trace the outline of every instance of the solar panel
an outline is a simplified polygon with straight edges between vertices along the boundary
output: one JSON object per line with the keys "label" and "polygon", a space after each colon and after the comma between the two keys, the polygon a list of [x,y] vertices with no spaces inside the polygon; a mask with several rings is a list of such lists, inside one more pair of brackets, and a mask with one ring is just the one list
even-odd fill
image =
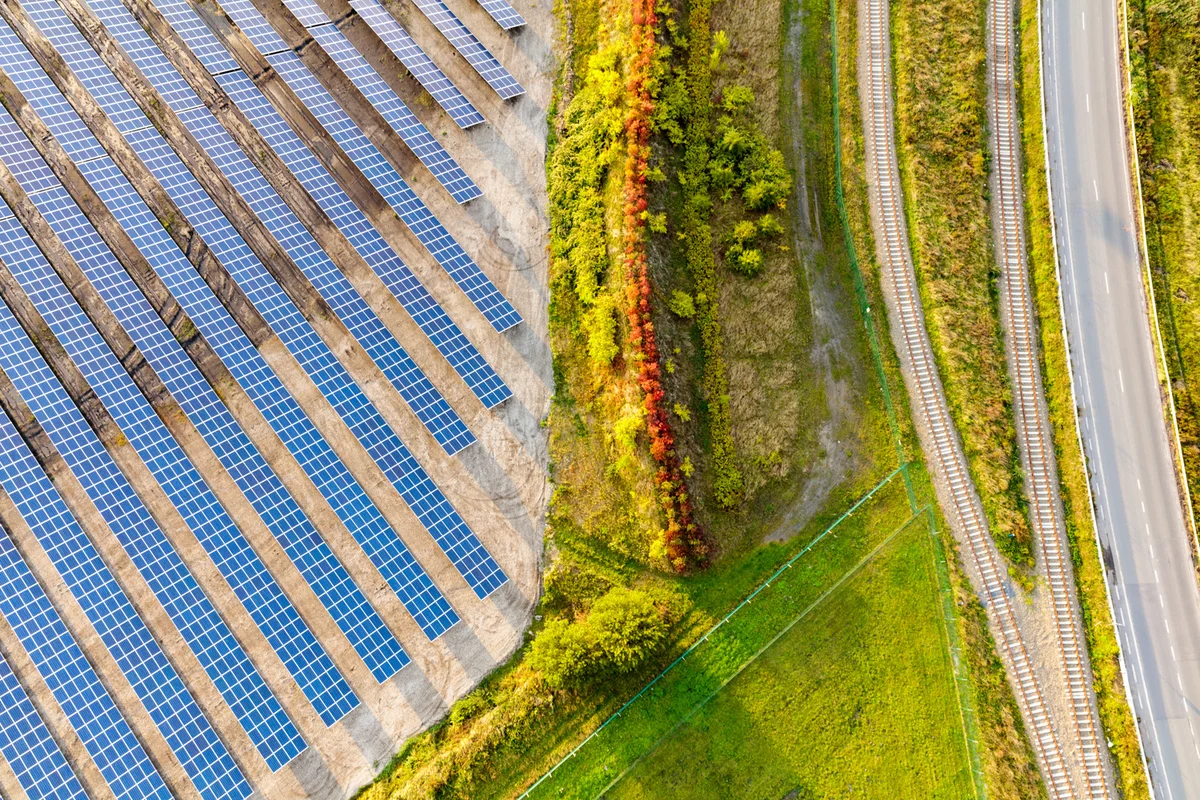
{"label": "solar panel", "polygon": [[[381,683],[409,663],[407,655],[266,463],[209,389],[200,404],[204,410],[202,431],[220,457],[224,450],[229,455],[222,460],[248,496],[259,500],[255,506],[291,558],[374,675]],[[89,161],[81,168],[90,183],[159,274],[172,272],[191,277],[190,293],[207,289],[158,221],[114,164],[106,158]],[[127,274],[111,259],[96,264],[110,269],[88,276],[160,375],[200,378],[168,331],[155,316]],[[8,64],[21,67],[16,83],[36,111],[63,98],[51,81],[23,47],[8,53]],[[232,361],[243,375],[242,383],[268,384],[260,393],[259,406],[273,409],[295,403],[251,347]],[[74,111],[60,115],[49,128],[56,138],[70,131],[75,138],[95,140]],[[218,341],[240,334],[229,317],[223,314]],[[13,33],[0,23],[0,48]],[[177,398],[193,389],[167,384]],[[208,308],[220,308],[218,301],[207,292]]]}
{"label": "solar panel", "polygon": [[[377,273],[438,349],[486,407],[494,407],[511,396],[511,392],[482,356],[387,243],[362,212],[347,196],[243,73],[230,73],[217,78],[235,103],[264,137],[373,270]],[[377,157],[375,167],[383,158],[372,148]]]}
{"label": "solar panel", "polygon": [[7,619],[105,779],[117,797],[123,799],[159,798],[169,800],[170,793],[61,619],[21,558],[6,531],[0,531],[0,611]]}
{"label": "solar panel", "polygon": [[[56,334],[142,458],[326,724],[333,724],[358,704],[356,697],[260,559],[100,337],[32,243],[10,230],[0,252]],[[160,322],[140,295],[130,297],[127,285],[104,293],[115,312],[119,309],[136,343],[151,345],[144,354],[268,526],[281,542],[303,535],[316,536],[243,433],[180,350],[172,353],[162,337],[153,342],[144,328]],[[38,194],[32,199],[93,281],[120,268],[63,188]]]}
{"label": "solar panel", "polygon": [[[357,705],[358,700],[271,574],[91,323],[15,219],[6,224],[0,254],[139,454],[326,724],[333,724]],[[146,345],[143,354],[275,536],[283,541],[302,535],[317,536],[239,427],[137,290],[63,187],[34,195],[33,200],[90,280],[102,286],[104,298],[139,346]],[[118,286],[107,285],[118,273],[126,279]]]}
{"label": "solar panel", "polygon": [[465,129],[484,122],[484,118],[441,70],[434,64],[400,24],[375,0],[349,0],[350,5],[370,28],[443,109],[461,128]]}
{"label": "solar panel", "polygon": [[[387,376],[447,453],[452,454],[475,441],[469,430],[350,283],[240,151],[229,151],[216,160],[240,192],[259,191],[264,201],[255,207],[260,217]],[[217,76],[217,81],[227,91],[261,135],[344,232],[346,220],[355,226],[357,236],[366,237],[371,251],[362,255],[398,261],[366,218],[243,72],[235,71]],[[443,312],[438,329],[425,331],[473,389],[483,392],[491,406],[506,398],[509,391]],[[294,83],[307,78],[306,88],[321,87],[295,55],[289,52],[269,57],[284,60],[291,69],[285,77]],[[361,139],[394,176],[390,166],[365,138]],[[323,95],[348,122],[348,118],[327,93]],[[448,333],[460,333],[454,342],[440,342]]]}
{"label": "solar panel", "polygon": [[[355,420],[351,427],[400,492],[421,521],[468,580],[472,583],[476,565],[472,563],[474,550],[483,550],[472,532],[465,531],[474,542],[461,564],[455,547],[444,545],[437,529],[443,518],[443,513],[432,508],[427,512],[421,502],[427,492],[435,492],[443,504],[449,505],[408,451],[394,434],[380,440],[375,431],[390,431],[373,407],[362,410],[375,419],[368,422],[363,416]],[[216,121],[204,108],[180,114],[181,120],[236,186],[239,178],[236,168],[228,166],[230,161],[241,157],[241,150],[234,151],[232,144],[223,143],[225,134]],[[481,587],[485,585],[499,569],[485,552],[480,556],[490,563],[479,578]],[[258,209],[261,195],[246,198]],[[346,413],[342,417],[350,422],[356,414]],[[269,309],[259,305],[265,316]],[[299,360],[302,353],[292,350]],[[418,500],[411,499],[416,491]],[[414,484],[414,475],[420,476]]]}
{"label": "solar panel", "polygon": [[[0,656],[0,753],[8,763],[29,800],[87,800],[87,795],[7,662]],[[0,542],[0,550],[7,545]],[[7,533],[0,535],[7,539]]]}
{"label": "solar panel", "polygon": [[[67,394],[6,309],[0,332],[0,362],[105,520],[263,756],[273,770],[282,767],[305,747],[302,739],[178,555]],[[194,754],[202,766],[207,756],[191,747],[179,753]],[[126,434],[136,433],[125,427]]]}
{"label": "solar panel", "polygon": [[[179,755],[189,776],[206,797],[247,797],[251,791],[241,772],[94,547],[9,420],[0,413],[0,481],[28,525],[172,750]],[[0,558],[5,564],[0,602],[11,604],[2,610],[22,638],[25,646],[102,774],[118,796],[133,799],[171,796],[65,628],[5,535],[0,535]],[[6,306],[0,305],[0,327],[18,337],[24,336]]]}
{"label": "solar panel", "polygon": [[[249,498],[256,498],[255,506],[289,556],[373,674],[382,683],[410,662],[403,649],[267,464],[209,389],[204,426],[197,424]],[[81,169],[143,253],[152,260],[156,273],[187,270],[190,265],[112,162],[106,159],[82,165]],[[123,322],[133,335],[134,313],[143,321],[149,309],[126,273],[110,270],[103,274],[103,295],[120,318],[119,302],[133,307]],[[156,316],[153,336],[163,343],[152,348],[147,330],[133,337],[154,364],[161,350],[171,349],[170,369],[184,374],[195,369],[179,361],[185,357]],[[272,391],[264,396],[262,406],[283,403],[286,393],[271,374]],[[267,368],[259,356],[251,361],[259,383],[267,379]],[[169,387],[182,401],[183,388]],[[226,441],[213,441],[222,435]],[[99,285],[99,274],[92,280]],[[121,300],[114,296],[120,290]]]}
{"label": "solar panel", "polygon": [[[181,115],[188,127],[205,126],[208,140],[216,147],[210,154],[237,191],[251,202],[259,218],[392,383],[413,411],[448,454],[454,454],[474,442],[474,436],[437,390],[411,359],[291,210],[228,135],[209,114],[189,117]],[[264,131],[264,138],[275,148],[283,142],[302,147],[281,119],[273,130]],[[199,40],[197,46],[206,47],[214,37],[197,32],[188,24],[180,24],[180,28],[192,31],[189,35]],[[195,16],[190,9],[168,6],[167,15]],[[223,74],[224,78],[246,77],[239,71]]]}
{"label": "solar panel", "polygon": [[[485,274],[344,111],[292,53],[281,53],[267,58],[271,64],[396,212],[417,238],[498,332],[519,324],[521,317]],[[232,83],[231,76],[220,76],[219,81]]]}
{"label": "solar panel", "polygon": [[[281,289],[153,126],[128,134],[127,140],[256,306],[420,520],[443,548],[456,553],[451,558],[481,598],[508,580],[430,479]],[[360,535],[361,527],[349,526],[377,568],[431,639],[436,637],[459,621],[457,615],[391,531]],[[131,18],[119,0],[91,0],[91,6],[124,48],[147,76],[158,75],[169,82],[171,69],[140,27],[123,24]],[[89,81],[107,81],[111,87],[98,93],[86,80],[85,84],[95,97],[110,96],[115,79],[110,72],[82,70],[77,75],[89,74]],[[67,56],[68,64],[94,65],[99,59],[90,51]],[[222,147],[236,149],[232,143],[221,144],[219,140],[207,142],[211,152]],[[207,112],[199,108],[189,113],[202,118]],[[209,128],[219,127],[209,114]]]}
{"label": "solar panel", "polygon": [[477,0],[480,4],[500,27],[505,30],[512,30],[525,25],[526,21],[512,6],[507,0]]}
{"label": "solar panel", "polygon": [[463,57],[502,99],[508,100],[523,94],[525,90],[510,73],[465,26],[441,0],[413,0],[413,2]]}
{"label": "solar panel", "polygon": [[[309,2],[287,0],[285,4],[291,9],[295,6],[311,20],[314,12],[321,15],[324,22],[307,30],[360,91],[457,202],[462,203],[481,196],[482,192],[439,142],[377,73],[321,11]],[[243,31],[268,24],[249,0],[228,0],[222,5]],[[264,56],[288,49],[270,49],[273,45],[264,36],[260,41],[251,36],[251,40]]]}
{"label": "solar panel", "polygon": [[258,51],[264,55],[286,51],[291,49],[270,24],[248,0],[227,0],[219,5],[230,18],[241,30]]}
{"label": "solar panel", "polygon": [[306,27],[332,24],[332,21],[314,0],[285,0],[285,4],[297,19]]}

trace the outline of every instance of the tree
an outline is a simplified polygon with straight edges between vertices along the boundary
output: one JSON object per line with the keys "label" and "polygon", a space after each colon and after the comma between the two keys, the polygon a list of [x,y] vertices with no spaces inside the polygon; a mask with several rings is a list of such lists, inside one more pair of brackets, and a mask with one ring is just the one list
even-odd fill
{"label": "tree", "polygon": [[658,604],[648,592],[616,586],[594,602],[589,615],[574,621],[559,619],[548,621],[533,643],[528,663],[541,673],[547,684],[556,689],[573,687],[587,681],[614,674],[625,674],[635,670],[663,645],[675,616],[666,606]]}

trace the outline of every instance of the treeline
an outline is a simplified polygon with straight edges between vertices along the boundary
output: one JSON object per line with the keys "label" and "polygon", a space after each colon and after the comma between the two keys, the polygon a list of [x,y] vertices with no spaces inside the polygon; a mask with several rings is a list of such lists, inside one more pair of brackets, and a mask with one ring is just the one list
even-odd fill
{"label": "treeline", "polygon": [[1195,511],[1200,508],[1200,385],[1195,376],[1200,375],[1200,3],[1196,0],[1134,0],[1127,6],[1132,82],[1131,87],[1145,215],[1146,242],[1159,320],[1174,397],[1187,478]]}

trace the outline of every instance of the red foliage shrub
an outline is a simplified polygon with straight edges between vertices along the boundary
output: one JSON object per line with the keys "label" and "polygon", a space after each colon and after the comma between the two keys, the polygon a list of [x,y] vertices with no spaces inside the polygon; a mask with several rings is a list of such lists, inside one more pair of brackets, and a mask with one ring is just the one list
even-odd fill
{"label": "red foliage shrub", "polygon": [[633,0],[631,50],[636,53],[630,63],[628,86],[631,108],[625,127],[628,144],[624,185],[626,312],[630,327],[630,341],[636,352],[651,454],[658,466],[655,481],[667,522],[665,541],[667,556],[675,570],[682,573],[707,564],[709,549],[707,539],[694,520],[692,507],[665,404],[658,350],[651,315],[652,288],[648,272],[645,233],[648,204],[646,181],[649,154],[650,118],[653,108],[649,82],[656,48],[655,29],[657,22],[653,0]]}

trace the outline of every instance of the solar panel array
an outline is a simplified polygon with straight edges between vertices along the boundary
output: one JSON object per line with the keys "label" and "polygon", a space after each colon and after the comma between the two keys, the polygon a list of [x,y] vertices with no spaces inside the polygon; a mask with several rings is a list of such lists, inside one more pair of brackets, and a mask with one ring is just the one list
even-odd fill
{"label": "solar panel array", "polygon": [[423,51],[401,25],[375,0],[349,0],[349,4],[368,26],[448,115],[462,128],[466,129],[484,122],[484,118],[461,92]]}
{"label": "solar panel array", "polygon": [[[431,573],[487,600],[509,578],[402,439],[367,394],[361,368],[293,293],[320,297],[439,446],[429,457],[450,458],[475,442],[475,435],[329,254],[253,161],[175,67],[180,52],[164,53],[120,0],[86,0],[85,16],[92,13],[158,95],[133,97],[56,0],[27,0],[9,10],[37,26],[32,32],[0,22],[0,67],[54,140],[32,141],[5,104],[0,111],[0,170],[15,177],[0,205],[0,723],[0,754],[30,799],[88,797],[97,778],[118,798],[246,798],[306,749],[314,722],[334,729],[369,698],[357,687],[388,682],[412,662],[409,634],[379,590],[394,592],[426,648],[461,621]],[[390,228],[376,228],[316,156],[333,148],[344,153],[473,304],[493,336],[519,324],[521,316],[350,116],[275,31],[287,21],[267,17],[249,0],[230,0],[223,7],[322,126],[301,135],[249,78],[187,0],[153,0],[153,4],[286,167],[284,179],[310,196],[361,260],[371,268],[485,410],[513,396],[505,382],[389,243]],[[313,0],[284,0],[333,62],[459,204],[480,196],[480,188]],[[375,0],[352,0],[356,11],[461,128],[484,118]],[[136,157],[108,152],[21,39],[44,36]],[[439,0],[417,4],[505,99],[522,87]],[[249,243],[250,226],[266,232],[309,284],[283,286]],[[203,173],[179,156],[174,130],[151,123],[150,108],[174,114],[217,172]],[[243,196],[254,218],[228,217],[209,193],[213,179]],[[479,0],[505,30],[525,23],[505,0]],[[214,260],[201,271],[198,253],[171,230],[177,213]]]}
{"label": "solar panel array", "polygon": [[[405,143],[459,204],[480,197],[482,192],[428,129],[375,71],[315,4],[307,3],[301,10],[306,12],[305,19],[316,19],[316,15],[321,15],[322,21],[309,25],[308,31],[392,127]],[[221,5],[264,56],[292,51],[249,0],[229,0]],[[299,7],[302,0],[287,0],[287,8]]]}
{"label": "solar panel array", "polygon": [[[107,256],[79,210],[67,201],[88,247],[99,255],[79,261],[84,271],[192,419],[255,508],[326,605],[378,680],[385,680],[408,663],[406,655],[263,458],[203,378],[116,260]],[[55,114],[42,117],[56,138],[82,166],[83,173],[143,253],[153,256],[160,268],[175,273],[192,272],[161,226],[108,157],[79,158],[98,144],[70,107]],[[53,110],[63,98],[29,55],[12,54],[9,74],[37,111]],[[29,265],[27,280],[59,295],[62,307],[72,307],[32,240],[11,229],[14,258],[8,262],[20,281],[17,263]],[[245,554],[245,545],[235,537],[233,543],[241,549],[246,563],[239,567],[239,573],[254,572],[253,586],[275,587],[256,558]],[[33,162],[40,160],[30,143],[17,140],[2,157]],[[290,400],[290,396],[276,384],[265,407]],[[233,360],[253,367],[266,379],[268,372],[259,357]],[[0,43],[8,49],[12,32],[6,28],[0,29]],[[77,325],[86,330],[81,308],[72,309]],[[34,195],[40,205],[51,192],[66,192],[60,188]],[[222,540],[217,551],[226,552],[230,543]],[[10,120],[0,130],[16,131]]]}
{"label": "solar panel array", "polygon": [[[339,414],[427,528],[441,520],[425,511],[421,501],[431,493],[446,502],[427,475],[339,362],[182,163],[149,122],[128,134],[127,140],[185,214]],[[178,84],[182,81],[139,27],[121,30],[117,39],[149,76],[181,98],[176,102],[186,110],[179,116],[220,165],[227,157],[242,165],[244,157],[208,110],[188,102]],[[459,619],[442,598],[414,581],[412,559],[389,560],[393,549],[371,539],[371,548],[380,547],[375,564],[402,599],[411,587],[421,591],[413,600],[426,608],[426,632],[436,637]],[[110,11],[119,19],[128,13],[117,1],[93,0],[93,8],[103,15]],[[491,562],[486,576],[494,581],[493,589],[503,582],[503,573]]]}
{"label": "solar panel array", "polygon": [[[87,796],[67,761],[7,662],[0,656],[0,708],[6,709],[5,724],[0,730],[0,753],[12,769],[21,785],[28,788],[27,794],[31,800],[87,800]],[[5,533],[0,532],[0,550],[11,549],[13,545]]]}
{"label": "solar panel array", "polygon": [[512,30],[525,25],[526,21],[511,5],[507,0],[479,0],[480,4],[500,27],[505,30]]}
{"label": "solar panel array", "polygon": [[[404,222],[499,332],[520,323],[520,316],[488,278],[303,63],[266,24],[261,15],[245,0],[232,16],[283,79],[392,206]],[[282,159],[327,211],[343,227],[368,228],[366,217],[350,201],[243,71],[209,69]],[[509,396],[486,366],[481,376],[475,363],[461,367],[445,348],[439,348],[489,408]],[[393,253],[386,264],[372,265],[402,302],[417,289],[415,278],[397,273],[408,271]],[[209,31],[187,24],[185,41],[206,50],[216,37]],[[174,21],[176,15],[196,16],[192,10],[172,1],[166,15]],[[454,350],[474,348],[454,328],[455,342],[446,344]],[[387,246],[381,241],[355,243],[359,250],[378,251]],[[436,344],[443,336],[427,329]],[[480,387],[471,380],[477,375],[484,385]],[[379,239],[373,231],[359,235]],[[438,327],[452,326],[447,317]]]}
{"label": "solar panel array", "polygon": [[413,0],[413,2],[429,20],[446,38],[455,49],[503,100],[507,100],[523,94],[524,89],[509,72],[441,0]]}

